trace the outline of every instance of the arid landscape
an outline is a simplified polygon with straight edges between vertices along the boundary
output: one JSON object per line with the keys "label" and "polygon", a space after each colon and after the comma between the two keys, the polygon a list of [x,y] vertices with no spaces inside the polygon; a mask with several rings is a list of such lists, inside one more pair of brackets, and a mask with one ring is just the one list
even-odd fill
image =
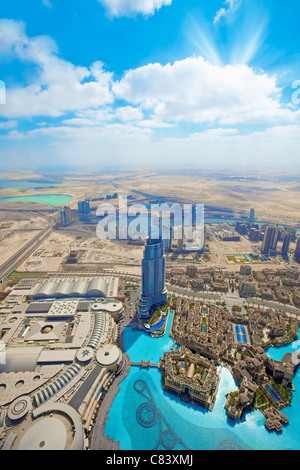
{"label": "arid landscape", "polygon": [[[76,210],[78,200],[99,198],[100,195],[110,193],[121,193],[128,196],[132,195],[137,200],[145,200],[152,197],[158,199],[165,198],[172,202],[198,203],[207,206],[230,210],[237,214],[248,214],[251,207],[255,208],[257,220],[266,220],[270,222],[270,218],[277,223],[296,223],[300,221],[299,195],[300,191],[300,172],[285,170],[231,170],[217,171],[196,169],[184,170],[139,170],[123,171],[104,174],[91,173],[86,175],[82,174],[60,174],[57,178],[57,185],[50,188],[46,186],[37,190],[22,190],[0,187],[0,197],[9,197],[46,194],[67,194],[73,197],[69,207]],[[38,180],[47,182],[49,175],[23,174],[16,179],[16,187],[22,179]],[[22,207],[23,203],[15,203],[10,207],[18,209]],[[99,205],[99,201],[91,201],[91,206],[95,208]],[[2,173],[2,177],[9,178],[9,174]],[[37,204],[33,203],[31,207],[38,208]],[[115,204],[118,202],[112,199],[111,203]],[[0,209],[4,203],[0,201]],[[56,175],[50,175],[53,180]]]}
{"label": "arid landscape", "polygon": [[[46,239],[19,267],[19,271],[40,272],[69,272],[75,267],[65,262],[72,250],[78,253],[76,269],[94,273],[95,269],[108,271],[113,268],[120,272],[139,274],[144,244],[132,245],[125,241],[116,243],[110,240],[98,240],[96,233],[96,223],[85,223],[78,220],[77,209],[78,201],[86,199],[90,200],[91,212],[95,217],[97,207],[105,202],[114,205],[118,208],[120,194],[128,196],[128,206],[134,203],[150,204],[159,202],[204,204],[210,217],[245,217],[249,215],[250,208],[254,207],[256,220],[298,226],[300,219],[299,194],[300,190],[300,175],[290,171],[231,171],[194,170],[162,171],[149,169],[143,172],[136,170],[104,174],[58,174],[33,174],[25,172],[18,174],[2,174],[3,186],[0,190],[0,197],[20,197],[64,194],[72,197],[68,205],[73,212],[73,224],[68,227],[62,227]],[[29,201],[0,201],[0,253],[2,264],[27,243],[41,230],[58,218],[60,207]],[[209,244],[210,255],[197,259],[197,263],[207,266],[214,265],[234,270],[238,269],[238,265],[228,262],[227,256],[258,251],[261,245],[242,237],[240,242],[222,242],[211,240]],[[167,263],[180,265],[194,261],[194,254],[179,254],[175,256],[167,256]],[[24,189],[24,183],[29,181],[32,187],[37,183],[36,189]],[[257,268],[263,268],[266,264],[258,263]],[[105,200],[107,194],[111,195],[111,200]],[[281,263],[280,259],[269,263]],[[13,188],[14,184],[20,189]]]}

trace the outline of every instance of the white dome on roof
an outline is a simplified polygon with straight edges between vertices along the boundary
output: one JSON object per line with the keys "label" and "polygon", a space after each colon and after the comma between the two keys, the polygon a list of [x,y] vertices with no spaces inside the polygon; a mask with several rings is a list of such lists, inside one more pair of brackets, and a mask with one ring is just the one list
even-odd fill
{"label": "white dome on roof", "polygon": [[104,347],[98,350],[96,357],[97,361],[101,366],[105,367],[109,367],[116,364],[121,360],[122,356],[122,352],[117,346],[113,345],[105,345]]}
{"label": "white dome on roof", "polygon": [[18,450],[64,450],[66,446],[67,442],[67,429],[65,425],[62,421],[57,418],[47,417],[43,419],[38,421],[30,427],[23,437],[18,447]]}

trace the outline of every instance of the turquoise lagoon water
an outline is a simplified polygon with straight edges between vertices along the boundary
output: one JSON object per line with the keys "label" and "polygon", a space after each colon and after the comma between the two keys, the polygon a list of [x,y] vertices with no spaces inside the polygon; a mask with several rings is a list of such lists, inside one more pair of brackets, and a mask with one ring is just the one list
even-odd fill
{"label": "turquoise lagoon water", "polygon": [[48,205],[55,206],[65,205],[69,203],[72,199],[72,196],[63,194],[50,194],[48,195],[34,195],[26,196],[12,197],[8,197],[0,198],[0,201],[8,201],[23,202],[21,201],[36,202],[43,203]]}
{"label": "turquoise lagoon water", "polygon": [[[162,390],[161,381],[161,375],[159,369],[142,370],[138,367],[132,366],[129,374],[120,385],[121,389],[117,395],[110,410],[104,434],[120,442],[120,450],[157,450],[175,449],[208,450],[232,448],[237,449],[277,450],[282,449],[300,449],[300,436],[298,430],[300,419],[300,371],[294,376],[295,391],[292,406],[283,410],[291,422],[288,426],[284,426],[281,434],[267,431],[264,425],[264,418],[261,412],[256,410],[245,413],[242,421],[234,423],[228,419],[224,407],[226,400],[225,394],[238,388],[229,370],[224,367],[221,371],[221,379],[214,409],[210,412],[200,407],[184,403],[177,397]],[[172,314],[170,314],[165,336],[160,338],[152,338],[142,332],[133,331],[130,327],[125,328],[124,335],[124,346],[133,362],[138,362],[142,359],[157,363],[160,357],[173,346],[174,342],[169,336]],[[274,359],[281,359],[286,351],[293,352],[297,345],[296,343],[280,348],[272,348],[267,351],[269,356]]]}

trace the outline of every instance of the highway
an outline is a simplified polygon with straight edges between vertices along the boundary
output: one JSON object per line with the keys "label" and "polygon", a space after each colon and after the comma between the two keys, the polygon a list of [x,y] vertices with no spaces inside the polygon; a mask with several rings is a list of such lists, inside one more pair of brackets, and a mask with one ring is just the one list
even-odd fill
{"label": "highway", "polygon": [[13,271],[35,251],[38,247],[40,245],[54,232],[58,225],[57,221],[41,215],[48,220],[49,224],[45,229],[40,232],[23,247],[1,266],[0,267],[0,280],[2,284],[6,282],[8,275]]}

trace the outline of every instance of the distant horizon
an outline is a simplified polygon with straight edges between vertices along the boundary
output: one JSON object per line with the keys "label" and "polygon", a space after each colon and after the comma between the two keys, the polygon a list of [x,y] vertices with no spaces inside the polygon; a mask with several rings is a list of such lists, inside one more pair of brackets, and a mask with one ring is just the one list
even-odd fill
{"label": "distant horizon", "polygon": [[14,179],[14,175],[18,176],[18,178],[23,174],[25,179],[28,177],[34,179],[44,175],[59,174],[74,175],[81,176],[79,175],[98,174],[101,172],[105,172],[104,174],[114,173],[119,174],[126,171],[129,172],[155,172],[157,171],[165,173],[172,172],[177,172],[183,175],[193,170],[200,172],[216,174],[218,173],[232,173],[232,175],[238,175],[246,178],[253,174],[257,173],[261,174],[265,171],[268,171],[276,173],[282,172],[294,175],[300,175],[300,168],[286,167],[232,167],[228,166],[220,167],[219,166],[213,167],[196,165],[174,166],[171,165],[167,166],[163,165],[149,166],[127,166],[92,168],[81,167],[76,168],[66,167],[38,167],[29,169],[24,168],[10,169],[2,169],[0,172],[0,178],[6,178],[5,175],[11,175],[8,179]]}

